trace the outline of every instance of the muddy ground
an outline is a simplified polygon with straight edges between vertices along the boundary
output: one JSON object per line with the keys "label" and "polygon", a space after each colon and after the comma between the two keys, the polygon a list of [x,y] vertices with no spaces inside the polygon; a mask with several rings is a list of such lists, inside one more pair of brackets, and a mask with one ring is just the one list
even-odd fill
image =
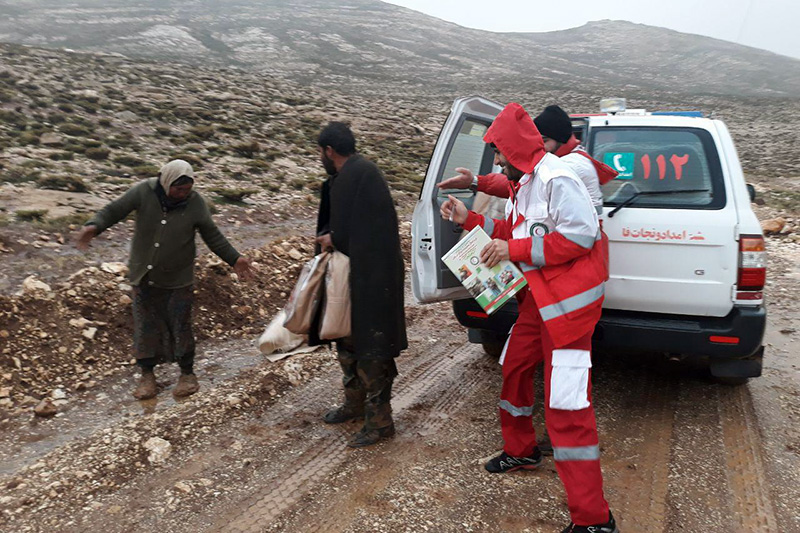
{"label": "muddy ground", "polygon": [[[333,354],[323,350],[270,364],[253,346],[258,334],[284,302],[303,259],[310,255],[321,174],[314,140],[322,124],[334,118],[352,120],[362,151],[382,166],[397,201],[408,256],[409,218],[437,135],[453,97],[477,92],[501,101],[520,100],[532,109],[556,101],[577,112],[595,110],[600,93],[538,83],[497,86],[495,78],[459,84],[459,94],[431,87],[361,83],[357,94],[311,87],[237,69],[194,68],[192,78],[175,78],[177,66],[0,44],[0,532],[81,532],[314,531],[559,532],[568,520],[563,490],[549,458],[540,470],[499,476],[486,474],[481,463],[502,447],[496,404],[501,382],[498,363],[469,343],[447,305],[417,306],[407,294],[410,349],[399,359],[394,404],[398,433],[391,441],[357,452],[343,445],[358,425],[324,426],[319,415],[340,399],[340,374]],[[744,168],[766,205],[755,208],[760,219],[785,218],[783,234],[769,238],[768,326],[764,376],[738,388],[711,383],[702,370],[655,355],[598,354],[593,374],[607,497],[624,532],[800,532],[800,373],[798,300],[800,296],[800,159],[797,155],[800,124],[796,99],[729,98],[627,88],[629,103],[650,109],[705,109],[726,120],[736,141]],[[187,158],[198,170],[198,188],[210,201],[223,232],[257,263],[257,280],[244,284],[208,254],[198,260],[196,323],[200,393],[176,403],[170,393],[179,373],[174,366],[158,370],[159,398],[137,403],[130,395],[136,376],[130,357],[130,290],[122,267],[133,225],[128,221],[103,234],[86,255],[72,248],[69,235],[96,209],[172,157]],[[57,413],[49,418],[35,417],[34,408],[46,400]]]}
{"label": "muddy ground", "polygon": [[[394,439],[365,450],[349,450],[343,445],[358,425],[327,426],[319,416],[340,398],[340,374],[333,354],[325,350],[270,364],[254,348],[254,339],[285,296],[268,276],[277,270],[292,278],[298,262],[288,254],[310,255],[311,217],[299,217],[282,229],[258,224],[256,215],[242,232],[234,219],[221,221],[236,243],[258,257],[262,278],[249,286],[236,281],[208,257],[202,257],[198,284],[201,393],[177,403],[168,392],[178,378],[176,368],[163,368],[158,375],[162,390],[156,401],[136,402],[129,395],[136,375],[124,353],[130,342],[126,307],[80,292],[90,306],[109,305],[110,310],[96,310],[100,348],[84,339],[92,360],[76,359],[91,375],[61,371],[45,380],[16,370],[10,386],[13,406],[4,410],[0,440],[0,532],[275,531],[469,531],[556,532],[568,522],[565,496],[550,458],[539,471],[490,476],[481,464],[503,446],[495,410],[501,377],[497,362],[469,343],[446,303],[419,307],[406,295],[411,347],[398,361],[400,371],[393,402],[399,434]],[[624,532],[800,531],[800,363],[796,346],[800,338],[796,302],[800,294],[800,245],[784,235],[770,238],[769,324],[764,376],[738,388],[711,383],[702,370],[653,355],[625,356],[601,354],[594,367],[594,385],[607,497]],[[123,258],[127,228],[123,228],[77,260],[67,245],[29,250],[44,265],[61,256],[93,266]],[[32,405],[47,395],[57,398],[58,415],[48,419],[32,416]],[[38,299],[43,313],[69,289],[50,279],[55,297],[37,293],[14,298]],[[162,461],[149,448],[154,437],[169,442],[169,456]],[[83,272],[98,283],[120,284],[115,274]],[[55,323],[56,346],[72,326]],[[49,332],[46,318],[28,317],[43,333]],[[22,368],[46,369],[35,361],[20,361]],[[772,209],[758,208],[762,219],[776,214]],[[1,256],[8,264],[21,259],[12,253]]]}

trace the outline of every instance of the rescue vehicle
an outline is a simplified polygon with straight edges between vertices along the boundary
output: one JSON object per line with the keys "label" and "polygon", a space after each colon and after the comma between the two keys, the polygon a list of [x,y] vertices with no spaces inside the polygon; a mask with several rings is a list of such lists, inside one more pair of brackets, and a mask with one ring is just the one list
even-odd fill
{"label": "rescue vehicle", "polygon": [[[746,183],[731,135],[723,122],[695,112],[651,112],[625,109],[624,99],[604,102],[603,113],[572,116],[574,131],[591,155],[619,171],[618,177],[604,186],[603,228],[609,238],[610,278],[606,284],[602,317],[594,333],[595,349],[664,353],[674,357],[701,360],[718,380],[736,385],[761,374],[766,313],[763,290],[766,276],[766,249],[760,225],[750,205],[756,191]],[[499,354],[518,313],[514,300],[490,316],[483,311],[440,259],[463,235],[460,227],[440,217],[440,207],[450,193],[472,207],[477,195],[471,189],[442,191],[436,184],[455,175],[458,167],[470,168],[477,176],[499,171],[493,164],[493,150],[482,141],[486,130],[504,106],[485,98],[475,96],[456,99],[433,151],[412,223],[412,288],[416,301],[423,303],[452,300],[454,312],[461,324],[468,328],[469,341],[481,343],[489,353]],[[504,198],[490,201],[488,215],[502,219]]]}

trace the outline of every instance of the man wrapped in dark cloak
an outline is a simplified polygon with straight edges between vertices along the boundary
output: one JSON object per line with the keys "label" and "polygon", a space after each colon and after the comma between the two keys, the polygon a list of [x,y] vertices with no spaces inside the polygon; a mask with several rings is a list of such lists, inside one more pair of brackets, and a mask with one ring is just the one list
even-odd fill
{"label": "man wrapped in dark cloak", "polygon": [[318,243],[322,249],[335,249],[350,257],[350,267],[352,335],[337,341],[338,358],[344,374],[345,401],[342,405],[327,412],[323,418],[326,423],[340,423],[364,416],[364,426],[352,438],[348,445],[352,447],[368,446],[395,433],[390,404],[392,382],[397,374],[394,358],[407,348],[404,309],[404,266],[401,252],[396,211],[387,183],[377,166],[356,152],[355,138],[347,125],[334,121],[322,130],[318,139],[321,161],[330,177],[323,185],[318,222]]}
{"label": "man wrapped in dark cloak", "polygon": [[189,396],[200,388],[193,370],[195,347],[191,318],[193,301],[194,263],[196,253],[195,236],[198,231],[210,250],[232,266],[239,276],[249,277],[250,262],[238,253],[217,228],[204,198],[197,192],[192,190],[195,178],[191,165],[184,160],[173,160],[162,167],[158,178],[143,180],[98,212],[82,229],[77,238],[77,248],[86,249],[93,238],[136,211],[135,228],[129,259],[129,276],[133,289],[134,354],[142,373],[139,383],[132,394],[139,400],[155,397],[158,391],[153,367],[162,362],[177,362],[182,371],[173,393],[176,397]]}

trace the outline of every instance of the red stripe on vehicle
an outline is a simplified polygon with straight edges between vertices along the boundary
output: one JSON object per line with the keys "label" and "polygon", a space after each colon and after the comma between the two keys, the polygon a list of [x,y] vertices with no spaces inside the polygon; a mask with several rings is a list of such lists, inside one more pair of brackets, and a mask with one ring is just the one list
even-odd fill
{"label": "red stripe on vehicle", "polygon": [[737,337],[715,336],[710,336],[709,339],[711,342],[723,344],[739,344],[740,339]]}

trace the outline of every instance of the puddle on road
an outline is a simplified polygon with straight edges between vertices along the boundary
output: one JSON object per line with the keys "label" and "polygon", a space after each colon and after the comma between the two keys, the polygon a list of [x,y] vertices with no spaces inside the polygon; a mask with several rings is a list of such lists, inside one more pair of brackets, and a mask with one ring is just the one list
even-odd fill
{"label": "puddle on road", "polygon": [[797,343],[800,338],[800,320],[789,315],[782,315],[778,313],[771,313],[768,306],[768,321],[763,342],[765,346],[764,369],[774,369],[800,384],[800,371],[798,364]]}
{"label": "puddle on road", "polygon": [[[133,367],[124,368],[118,375],[103,379],[100,386],[87,392],[70,394],[66,409],[51,419],[32,417],[7,421],[7,425],[0,440],[0,476],[10,475],[18,470],[35,462],[47,453],[77,438],[89,435],[101,429],[112,426],[122,420],[152,414],[166,409],[181,401],[173,398],[171,391],[176,384],[180,371],[176,364],[162,366],[155,369],[160,392],[156,399],[138,402],[130,394],[138,378],[138,371]],[[255,367],[266,361],[259,353],[252,339],[244,338],[216,342],[200,349],[200,353],[195,365],[202,392],[237,375],[244,369]]]}

